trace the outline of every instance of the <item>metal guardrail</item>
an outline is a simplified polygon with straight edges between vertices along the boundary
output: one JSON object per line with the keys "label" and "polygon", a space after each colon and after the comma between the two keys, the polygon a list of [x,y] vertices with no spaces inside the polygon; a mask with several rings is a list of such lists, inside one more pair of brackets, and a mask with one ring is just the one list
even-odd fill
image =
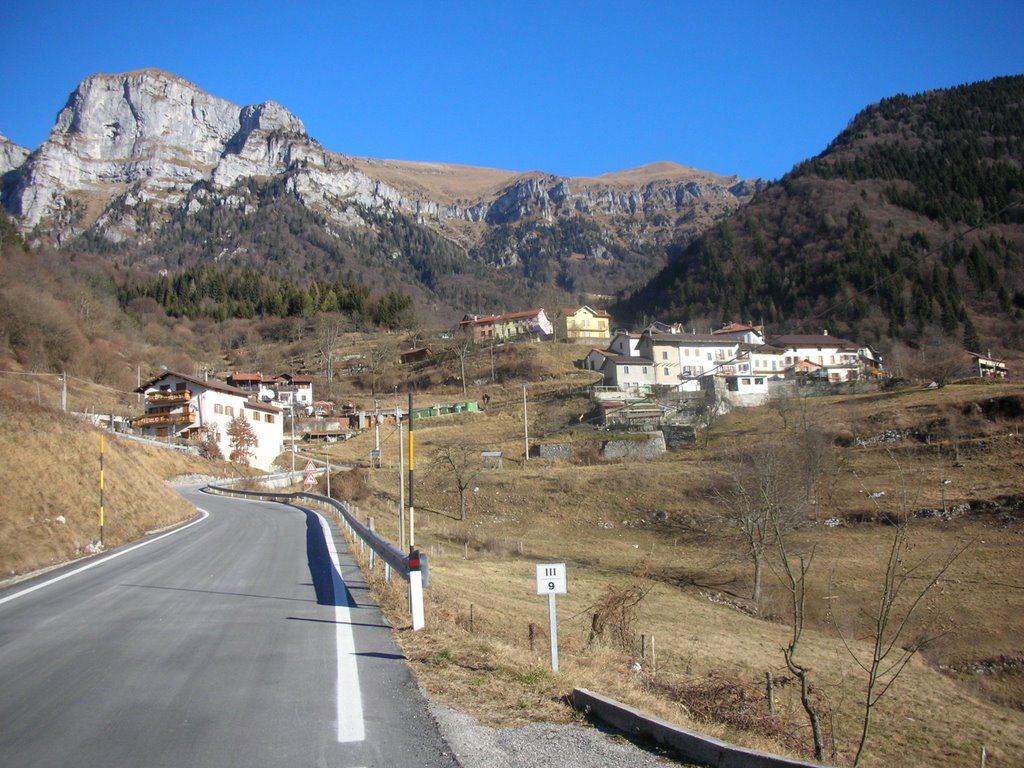
{"label": "metal guardrail", "polygon": [[245,491],[223,486],[208,485],[204,490],[217,494],[253,498],[291,504],[297,500],[308,500],[333,508],[353,537],[357,538],[386,563],[391,569],[406,581],[410,581],[410,571],[416,571],[416,567],[410,568],[410,561],[419,563],[418,571],[422,574],[422,587],[426,589],[428,582],[428,563],[426,555],[414,550],[407,554],[403,553],[386,539],[371,529],[357,518],[343,503],[328,497],[306,492],[276,493],[267,491]]}

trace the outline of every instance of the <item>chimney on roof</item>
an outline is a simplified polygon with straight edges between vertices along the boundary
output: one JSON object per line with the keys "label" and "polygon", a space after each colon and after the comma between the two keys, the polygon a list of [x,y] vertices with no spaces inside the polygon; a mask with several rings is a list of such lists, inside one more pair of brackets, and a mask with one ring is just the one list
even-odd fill
{"label": "chimney on roof", "polygon": [[823,335],[826,336],[830,335],[829,334],[828,329],[824,329],[823,331]]}

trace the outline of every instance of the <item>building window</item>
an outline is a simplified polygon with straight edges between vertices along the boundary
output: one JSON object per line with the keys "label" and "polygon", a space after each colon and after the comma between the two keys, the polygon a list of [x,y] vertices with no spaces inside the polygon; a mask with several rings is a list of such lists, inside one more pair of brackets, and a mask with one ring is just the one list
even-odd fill
{"label": "building window", "polygon": [[231,417],[235,416],[234,415],[234,411],[233,406],[225,406],[224,411],[225,415]]}
{"label": "building window", "polygon": [[623,369],[624,374],[628,374],[629,372],[629,368],[628,366],[624,366]]}
{"label": "building window", "polygon": [[252,414],[252,420],[257,422],[260,421],[260,416],[259,412],[253,411]]}
{"label": "building window", "polygon": [[224,410],[223,404],[217,403],[215,404],[214,405],[214,413],[217,414],[223,414]]}
{"label": "building window", "polygon": [[667,376],[669,375],[669,367],[667,366],[665,366],[663,370],[664,371],[664,375]]}
{"label": "building window", "polygon": [[272,414],[266,414],[265,419],[266,423],[271,424],[275,423],[275,416]]}
{"label": "building window", "polygon": [[642,372],[645,376],[646,375],[648,374],[648,369],[645,365],[643,368],[642,366]]}
{"label": "building window", "polygon": [[667,351],[663,350],[662,353],[662,359],[663,361],[668,359],[668,355]]}

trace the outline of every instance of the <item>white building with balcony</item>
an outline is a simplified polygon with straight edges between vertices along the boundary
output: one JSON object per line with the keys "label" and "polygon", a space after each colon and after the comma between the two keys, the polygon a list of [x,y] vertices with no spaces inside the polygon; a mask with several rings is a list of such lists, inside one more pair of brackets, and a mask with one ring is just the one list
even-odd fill
{"label": "white building with balcony", "polygon": [[283,449],[283,421],[281,408],[262,402],[251,392],[224,384],[169,371],[140,386],[137,391],[145,397],[145,414],[131,420],[133,428],[148,436],[179,441],[201,442],[209,436],[216,444],[225,458],[230,457],[235,448],[231,443],[228,428],[233,419],[241,418],[250,426],[256,443],[249,447],[249,466],[269,471],[274,461]]}

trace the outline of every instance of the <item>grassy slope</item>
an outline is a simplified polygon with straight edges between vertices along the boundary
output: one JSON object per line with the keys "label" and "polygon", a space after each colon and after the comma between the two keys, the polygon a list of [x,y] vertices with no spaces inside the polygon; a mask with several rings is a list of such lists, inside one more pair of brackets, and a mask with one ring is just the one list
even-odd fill
{"label": "grassy slope", "polygon": [[[0,442],[5,447],[0,465],[0,487],[5,495],[0,510],[0,579],[86,555],[99,542],[99,476],[100,432],[77,418],[0,393]],[[162,481],[180,474],[217,472],[211,463],[181,454],[126,441],[106,433],[104,440],[104,543],[107,549],[134,540],[153,530],[185,520],[195,512]]]}
{"label": "grassy slope", "polygon": [[[645,463],[524,462],[521,387],[493,388],[490,408],[482,414],[448,417],[416,425],[417,542],[431,557],[428,631],[399,633],[430,692],[495,724],[570,717],[560,698],[575,684],[609,693],[673,720],[750,745],[804,754],[808,740],[794,685],[779,688],[780,717],[764,718],[761,694],[765,670],[785,679],[781,648],[787,640],[787,599],[769,571],[763,610],[770,620],[757,619],[740,609],[749,590],[749,568],[705,497],[710,478],[720,471],[719,458],[738,442],[758,434],[789,435],[777,413],[767,408],[736,411],[716,430],[708,450],[685,449]],[[933,569],[957,545],[972,542],[935,592],[914,631],[941,631],[925,655],[915,659],[877,710],[866,765],[972,764],[985,746],[991,765],[1018,765],[1024,758],[1024,692],[1019,671],[991,677],[939,669],[1003,655],[1021,657],[1024,628],[1024,582],[1020,577],[1022,521],[1017,517],[988,514],[914,522],[912,558]],[[933,391],[909,390],[881,395],[854,395],[807,402],[804,417],[830,434],[869,438],[887,428],[917,427],[931,432],[931,444],[912,441],[842,449],[817,515],[819,519],[877,513],[865,491],[886,491],[880,511],[894,511],[900,483],[910,484],[914,510],[1020,493],[1019,476],[1024,457],[1019,418],[989,419],[970,405],[1024,396],[1020,384],[974,384]],[[804,552],[816,549],[808,602],[811,625],[802,650],[816,683],[828,698],[841,763],[852,758],[863,679],[827,619],[830,606],[848,634],[862,633],[857,617],[873,600],[891,529],[872,523],[833,528],[818,525],[794,535],[791,545]],[[628,672],[639,648],[623,653],[606,640],[590,641],[591,617],[608,592],[632,584],[648,589],[630,629],[655,638],[656,673],[649,658],[641,675]],[[474,480],[466,522],[457,520],[457,495],[431,461],[439,446],[458,441],[485,450],[505,450],[505,469],[481,471]],[[535,563],[568,562],[569,594],[559,598],[561,673],[556,679],[548,670],[546,599],[535,594]],[[396,529],[397,436],[384,430],[385,468],[368,476],[379,497],[359,500],[360,511],[375,515],[378,529]],[[531,437],[574,423],[586,402],[543,396],[560,382],[553,379],[529,385]],[[331,449],[335,460],[365,463],[374,437],[365,434]],[[738,703],[708,689],[722,682],[743,688],[747,701]],[[691,690],[681,703],[652,693],[656,686]],[[711,699],[717,716],[733,723],[710,722],[699,713]],[[953,466],[953,444],[959,444],[961,468]],[[536,627],[534,650],[529,649],[529,624]]]}

